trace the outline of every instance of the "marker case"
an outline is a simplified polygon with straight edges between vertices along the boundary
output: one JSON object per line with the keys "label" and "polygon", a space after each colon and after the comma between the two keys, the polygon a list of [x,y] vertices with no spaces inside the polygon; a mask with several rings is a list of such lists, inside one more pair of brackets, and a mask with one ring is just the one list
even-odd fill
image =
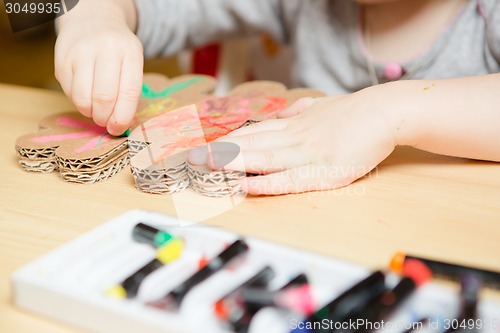
{"label": "marker case", "polygon": [[[276,291],[300,273],[307,275],[319,308],[371,273],[363,266],[250,237],[246,237],[215,227],[199,224],[182,227],[177,218],[158,213],[136,210],[118,217],[43,256],[14,273],[12,279],[14,302],[20,308],[95,332],[147,333],[172,332],[230,332],[227,325],[220,322],[214,314],[214,305],[219,299],[238,287],[266,266],[270,266],[276,274],[267,287]],[[141,222],[166,231],[184,241],[184,250],[178,259],[158,269],[143,280],[135,299],[115,299],[106,295],[108,288],[121,282],[138,269],[155,258],[155,248],[133,240],[132,233],[134,226]],[[459,306],[458,293],[451,287],[434,283],[428,283],[398,309],[392,319],[396,323],[402,321],[417,321],[424,317],[443,323],[445,319],[453,320]],[[201,260],[214,258],[229,245],[238,239],[244,239],[249,247],[248,252],[235,260],[187,293],[177,311],[164,311],[145,305],[165,295],[197,271]],[[266,333],[288,333],[305,317],[299,314],[277,309],[266,308],[256,314],[250,326],[249,332],[262,332],[262,326],[266,327]],[[500,302],[490,299],[482,299],[479,305],[479,312],[483,325],[481,332],[488,333],[500,330]],[[404,330],[387,327],[384,331],[398,333]]]}

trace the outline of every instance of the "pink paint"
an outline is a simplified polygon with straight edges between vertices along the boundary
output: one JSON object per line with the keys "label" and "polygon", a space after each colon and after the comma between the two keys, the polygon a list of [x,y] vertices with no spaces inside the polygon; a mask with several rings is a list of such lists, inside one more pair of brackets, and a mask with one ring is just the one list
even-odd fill
{"label": "pink paint", "polygon": [[39,137],[33,138],[32,142],[43,143],[57,141],[61,141],[73,139],[83,138],[95,135],[95,132],[86,131],[86,132],[71,133],[67,134],[55,135]]}
{"label": "pink paint", "polygon": [[107,133],[105,128],[98,126],[93,123],[76,119],[69,117],[61,117],[56,120],[57,124],[63,126],[71,128],[80,129],[86,129],[87,131],[72,133],[55,135],[45,136],[38,137],[33,139],[33,142],[42,143],[57,141],[61,141],[75,139],[83,138],[95,135],[98,135]]}
{"label": "pink paint", "polygon": [[81,129],[85,131],[79,132],[44,136],[33,138],[32,142],[43,143],[61,141],[85,138],[90,137],[95,137],[82,146],[74,151],[80,153],[91,149],[106,141],[110,140],[111,136],[107,133],[106,129],[95,124],[89,121],[85,121],[68,117],[61,117],[56,120],[56,123],[61,126],[76,129]]}
{"label": "pink paint", "polygon": [[98,146],[102,143],[110,140],[111,138],[111,136],[107,134],[102,136],[96,137],[94,138],[81,147],[75,150],[75,152],[79,153],[87,151],[92,149]]}
{"label": "pink paint", "polygon": [[97,125],[92,122],[84,121],[76,119],[69,117],[62,117],[58,119],[57,118],[57,123],[60,125],[72,128],[76,128],[87,129],[94,131],[97,134],[101,134],[106,133],[106,129]]}

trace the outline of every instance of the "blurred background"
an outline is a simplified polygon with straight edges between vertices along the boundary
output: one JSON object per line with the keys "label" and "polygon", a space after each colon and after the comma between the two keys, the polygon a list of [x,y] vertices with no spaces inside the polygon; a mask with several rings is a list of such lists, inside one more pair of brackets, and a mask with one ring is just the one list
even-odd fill
{"label": "blurred background", "polygon": [[[175,57],[146,60],[144,71],[160,73],[172,77],[185,73],[191,73],[211,75],[218,77],[218,87],[216,93],[223,94],[241,82],[254,79],[263,79],[281,82],[290,87],[291,80],[290,67],[292,56],[290,50],[274,41],[270,36],[265,35],[252,38],[246,38],[208,45],[192,51],[182,53]],[[24,31],[13,33],[4,6],[4,2],[0,0],[0,83],[19,85],[62,91],[54,76],[54,47],[56,39],[53,21]],[[24,23],[22,15],[20,20]]]}
{"label": "blurred background", "polygon": [[[50,22],[40,26],[22,32],[12,33],[7,15],[5,9],[3,1],[0,1],[0,83],[12,84],[56,90],[61,90],[59,85],[54,76],[54,68],[53,61],[55,38],[54,23]],[[167,58],[161,59],[148,60],[145,65],[145,71],[162,73],[168,76],[175,76],[181,73],[176,58]]]}

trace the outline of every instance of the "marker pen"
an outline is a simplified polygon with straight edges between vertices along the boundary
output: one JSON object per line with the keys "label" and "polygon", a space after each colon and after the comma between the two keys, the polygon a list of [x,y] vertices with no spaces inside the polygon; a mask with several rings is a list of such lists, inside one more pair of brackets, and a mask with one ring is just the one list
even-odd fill
{"label": "marker pen", "polygon": [[134,298],[137,294],[142,281],[152,273],[162,267],[179,258],[184,248],[184,244],[182,240],[173,236],[168,233],[142,223],[138,223],[134,228],[132,234],[133,239],[141,243],[149,244],[156,248],[156,258],[149,262],[125,279],[122,283],[112,286],[106,290],[106,294],[111,297],[118,298]]}
{"label": "marker pen", "polygon": [[470,332],[474,332],[478,330],[476,325],[477,313],[477,306],[479,295],[482,285],[482,281],[476,275],[467,275],[467,274],[462,277],[461,281],[460,304],[460,311],[456,322],[458,323],[456,326],[452,325],[443,333],[449,333],[457,331]]}
{"label": "marker pen", "polygon": [[215,258],[185,281],[179,285],[166,295],[158,300],[147,303],[147,305],[166,310],[173,307],[178,307],[187,293],[193,288],[210,277],[217,272],[221,270],[232,260],[247,252],[249,248],[246,242],[242,240],[237,240],[224,250]]}
{"label": "marker pen", "polygon": [[167,232],[158,229],[149,225],[143,223],[139,223],[132,229],[132,237],[136,242],[149,244],[154,247],[161,247],[175,237]]}
{"label": "marker pen", "polygon": [[300,287],[290,287],[283,290],[276,291],[272,291],[256,288],[246,288],[241,291],[241,296],[245,304],[255,307],[276,307],[291,310],[306,315],[310,315],[315,310],[315,303],[311,292],[311,288],[308,284]]}
{"label": "marker pen", "polygon": [[465,275],[474,275],[480,278],[483,282],[484,286],[497,289],[500,289],[500,273],[488,270],[448,263],[422,258],[407,255],[400,252],[395,254],[391,261],[390,266],[391,270],[400,273],[402,269],[404,262],[409,259],[415,259],[419,260],[429,267],[434,276],[447,279],[451,279],[458,282]]}
{"label": "marker pen", "polygon": [[275,276],[274,270],[268,266],[266,266],[251,278],[238,287],[233,290],[217,301],[214,305],[214,312],[219,319],[231,323],[239,321],[250,312],[245,306],[244,302],[238,294],[244,289],[249,287],[258,288],[266,288],[268,284]]}
{"label": "marker pen", "polygon": [[[367,308],[362,310],[360,314],[357,318],[364,319],[366,323],[371,323],[380,322],[386,318],[405,300],[420,286],[426,283],[432,278],[432,274],[427,266],[421,262],[416,260],[409,260],[405,262],[403,270],[404,277],[399,282],[392,290],[388,290],[384,292],[377,298],[367,306]],[[358,329],[355,333],[365,333],[371,331],[369,327],[365,324],[363,328]]]}
{"label": "marker pen", "polygon": [[[232,329],[236,332],[241,333],[246,333],[249,329],[251,323],[256,313],[260,311],[262,308],[261,306],[249,304],[245,304],[246,311],[244,316],[242,316],[239,320],[231,322]],[[308,279],[305,274],[301,273],[293,278],[287,283],[278,290],[285,290],[291,287],[298,287],[309,284]]]}
{"label": "marker pen", "polygon": [[[350,317],[358,313],[376,298],[380,296],[384,292],[385,286],[385,275],[380,271],[376,271],[363,280],[356,284],[302,322],[300,326],[306,329],[293,330],[294,333],[303,332],[330,332],[330,328],[325,328],[322,324],[324,320],[332,323],[346,321]],[[313,328],[308,330],[307,326]]]}

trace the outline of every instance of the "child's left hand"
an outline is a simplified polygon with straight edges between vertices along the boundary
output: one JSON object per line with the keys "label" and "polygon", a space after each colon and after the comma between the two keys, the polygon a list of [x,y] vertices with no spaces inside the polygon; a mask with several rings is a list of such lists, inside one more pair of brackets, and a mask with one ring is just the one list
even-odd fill
{"label": "child's left hand", "polygon": [[[362,91],[354,94],[332,97],[302,99],[278,115],[278,119],[266,121],[237,130],[216,141],[235,143],[240,147],[242,157],[225,166],[225,170],[237,170],[261,174],[261,176],[247,178],[243,185],[244,190],[251,194],[280,194],[332,189],[348,185],[372,170],[391,153],[396,145],[396,139],[390,126],[373,98]],[[207,159],[190,153],[190,162],[196,164],[205,164]]]}

